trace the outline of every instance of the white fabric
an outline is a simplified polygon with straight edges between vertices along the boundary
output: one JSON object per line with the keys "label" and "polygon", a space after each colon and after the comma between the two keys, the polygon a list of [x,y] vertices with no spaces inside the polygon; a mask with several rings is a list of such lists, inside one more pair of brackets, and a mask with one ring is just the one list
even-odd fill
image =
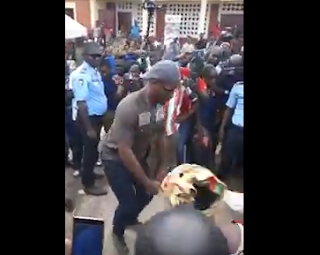
{"label": "white fabric", "polygon": [[67,15],[65,15],[65,39],[73,39],[81,37],[87,36],[87,31],[86,27],[83,26],[77,22]]}
{"label": "white fabric", "polygon": [[233,210],[237,212],[243,213],[244,211],[244,193],[233,192],[228,190],[225,191],[225,192],[222,200]]}
{"label": "white fabric", "polygon": [[241,240],[240,244],[236,253],[232,254],[233,255],[239,255],[244,254],[244,229],[243,225],[237,223],[238,227],[239,226],[241,233]]}

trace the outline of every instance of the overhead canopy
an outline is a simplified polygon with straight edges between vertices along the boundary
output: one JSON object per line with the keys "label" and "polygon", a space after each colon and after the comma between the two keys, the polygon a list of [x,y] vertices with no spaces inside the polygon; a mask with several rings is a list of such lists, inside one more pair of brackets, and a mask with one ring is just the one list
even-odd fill
{"label": "overhead canopy", "polygon": [[65,39],[73,39],[85,36],[87,36],[87,31],[86,27],[82,26],[81,24],[77,22],[67,15],[65,15]]}

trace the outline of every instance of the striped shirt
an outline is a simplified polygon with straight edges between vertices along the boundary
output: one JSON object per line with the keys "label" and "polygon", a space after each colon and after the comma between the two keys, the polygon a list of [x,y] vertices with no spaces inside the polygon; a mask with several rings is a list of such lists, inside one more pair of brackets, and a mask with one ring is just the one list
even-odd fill
{"label": "striped shirt", "polygon": [[180,114],[180,108],[185,91],[185,88],[181,86],[175,90],[173,96],[165,105],[164,111],[165,113],[165,132],[167,136],[169,136],[175,133],[178,129],[179,125],[176,121],[176,117]]}

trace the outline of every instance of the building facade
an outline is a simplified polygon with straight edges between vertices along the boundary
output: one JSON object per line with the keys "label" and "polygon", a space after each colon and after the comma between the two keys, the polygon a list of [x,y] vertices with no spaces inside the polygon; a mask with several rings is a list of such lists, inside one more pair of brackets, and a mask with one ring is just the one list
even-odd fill
{"label": "building facade", "polygon": [[[243,26],[243,13],[244,9],[243,0],[235,0],[231,1],[221,0],[195,0],[191,1],[175,0],[173,1],[159,0],[155,2],[163,7],[156,11],[149,33],[159,38],[163,37],[165,18],[166,14],[180,15],[181,19],[180,32],[182,37],[191,36],[196,37],[203,32],[207,35],[213,27],[220,23],[222,27],[237,25]],[[147,29],[148,19],[147,11],[142,10],[142,0],[121,1],[117,0],[65,0],[66,14],[71,16],[80,23],[90,29],[102,23],[116,31],[121,28],[125,30],[129,31],[134,20],[137,20],[144,33]]]}

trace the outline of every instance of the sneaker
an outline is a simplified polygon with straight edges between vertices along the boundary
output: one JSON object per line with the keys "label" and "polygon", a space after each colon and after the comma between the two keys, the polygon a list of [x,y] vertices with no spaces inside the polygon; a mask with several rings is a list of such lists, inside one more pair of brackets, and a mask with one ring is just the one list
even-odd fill
{"label": "sneaker", "polygon": [[118,235],[112,231],[112,238],[113,244],[119,255],[125,255],[129,254],[129,248],[128,248],[123,235],[121,236]]}
{"label": "sneaker", "polygon": [[88,195],[99,196],[107,195],[108,193],[108,188],[105,186],[102,187],[98,186],[95,184],[95,185],[88,187],[84,187],[83,189],[84,193]]}
{"label": "sneaker", "polygon": [[74,178],[75,177],[78,177],[80,174],[79,170],[75,170],[73,173]]}
{"label": "sneaker", "polygon": [[99,166],[97,167],[102,166],[102,162],[101,159],[98,159],[97,163],[96,161],[96,166]]}
{"label": "sneaker", "polygon": [[102,169],[98,168],[97,167],[94,171],[95,180],[96,179],[101,179],[105,177],[105,175]]}

